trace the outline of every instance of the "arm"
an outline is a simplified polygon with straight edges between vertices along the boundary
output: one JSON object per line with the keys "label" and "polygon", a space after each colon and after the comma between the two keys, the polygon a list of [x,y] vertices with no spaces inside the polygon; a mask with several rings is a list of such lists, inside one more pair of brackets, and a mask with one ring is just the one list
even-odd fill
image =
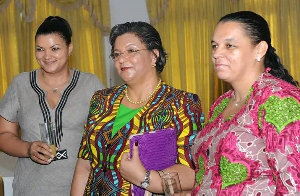
{"label": "arm", "polygon": [[90,162],[87,160],[83,160],[85,159],[78,158],[73,178],[71,189],[71,196],[82,196],[84,193],[85,188],[88,178],[91,169]]}
{"label": "arm", "polygon": [[[299,147],[300,143],[300,105],[298,99],[290,97],[280,98],[276,96],[270,96],[267,100],[260,108],[260,113],[262,117],[259,120],[260,130],[261,128],[263,137],[265,137],[266,145],[265,149],[269,167],[273,177],[270,180],[272,185],[276,186],[276,195],[281,195],[293,193],[300,191],[300,182],[299,175],[300,167],[299,163],[300,153]],[[285,183],[290,181],[291,185]]]}
{"label": "arm", "polygon": [[[121,159],[120,170],[121,174],[123,178],[128,179],[134,184],[140,187],[140,183],[144,180],[145,176],[146,169],[145,168],[142,164],[139,158],[138,146],[134,146],[133,149],[132,157],[133,158],[129,159],[130,155],[129,153],[124,153]],[[176,164],[171,167],[164,170],[165,173],[170,172],[178,172],[181,184],[182,191],[183,190],[191,190],[194,183],[195,175],[194,170],[187,166],[180,164]],[[150,170],[150,186],[146,189],[149,191],[155,193],[163,193],[163,191],[161,183],[161,178],[158,172],[154,170]]]}
{"label": "arm", "polygon": [[[192,168],[192,161],[190,157],[190,148],[193,142],[194,137],[200,129],[201,126],[200,121],[202,111],[201,110],[201,106],[199,98],[196,96],[184,96],[184,99],[178,100],[183,103],[183,106],[179,107],[178,112],[174,118],[175,121],[178,121],[179,126],[181,126],[176,129],[181,131],[178,135],[177,143],[178,149],[178,153],[177,164],[164,170],[167,172],[178,172],[181,184],[182,189],[188,191],[192,189],[194,184],[195,178],[195,174]],[[139,158],[138,154],[138,148],[134,146],[133,152],[136,156],[129,160],[129,153],[124,153],[121,160],[120,169],[121,175],[126,179],[135,185],[140,186],[140,183],[144,180],[145,176],[146,169],[142,164]],[[150,173],[150,185],[147,189],[148,191],[156,193],[162,193],[161,179],[157,171],[151,170]]]}
{"label": "arm", "polygon": [[0,150],[8,154],[9,155],[19,157],[30,157],[32,160],[41,164],[48,164],[52,161],[48,159],[43,155],[53,156],[51,153],[51,151],[50,147],[45,143],[39,141],[35,142],[29,142],[21,140],[18,135],[19,125],[18,123],[10,122],[5,119],[1,116],[0,117]]}

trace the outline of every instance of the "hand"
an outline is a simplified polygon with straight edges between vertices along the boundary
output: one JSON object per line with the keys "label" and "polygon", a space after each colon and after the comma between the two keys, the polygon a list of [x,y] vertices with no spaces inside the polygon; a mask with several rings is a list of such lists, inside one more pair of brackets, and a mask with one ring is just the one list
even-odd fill
{"label": "hand", "polygon": [[139,150],[137,145],[133,146],[132,158],[130,160],[130,153],[123,153],[121,160],[120,167],[119,169],[121,174],[123,178],[132,183],[138,186],[140,186],[140,183],[144,180],[145,176],[146,170],[139,158]]}
{"label": "hand", "polygon": [[[31,142],[31,143],[28,150],[28,156],[35,162],[42,164],[48,164],[52,161],[54,157],[52,153],[51,154],[51,149],[46,143],[39,141],[33,141],[35,142]],[[49,157],[51,158],[48,158]]]}

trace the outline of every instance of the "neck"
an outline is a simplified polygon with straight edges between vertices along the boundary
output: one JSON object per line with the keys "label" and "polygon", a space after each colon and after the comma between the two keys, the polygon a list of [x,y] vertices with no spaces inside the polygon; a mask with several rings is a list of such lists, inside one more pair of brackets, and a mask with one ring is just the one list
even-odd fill
{"label": "neck", "polygon": [[70,69],[68,68],[67,70],[58,74],[51,74],[47,73],[43,70],[41,68],[40,80],[41,78],[42,83],[44,83],[47,89],[51,89],[53,93],[55,93],[59,90],[61,90],[69,83],[70,77]]}
{"label": "neck", "polygon": [[[134,89],[132,88],[127,88],[129,87],[128,85],[126,89],[125,90],[125,96],[128,101],[129,102],[136,105],[139,104],[143,103],[147,101],[153,97],[155,93],[159,88],[161,83],[161,79],[159,79],[159,81],[157,83],[155,88],[152,87],[151,89],[153,89],[149,94],[149,91],[146,92],[148,92],[147,94],[149,95],[145,96],[144,97],[145,93],[143,93],[143,91],[141,91],[142,93],[141,92],[140,96],[135,96],[138,97],[140,98],[138,99],[139,98],[135,99],[132,99],[133,95],[132,97],[133,91],[128,89]],[[142,88],[145,89],[150,89],[148,88]],[[131,92],[128,92],[129,91]],[[136,100],[138,101],[135,101]]]}

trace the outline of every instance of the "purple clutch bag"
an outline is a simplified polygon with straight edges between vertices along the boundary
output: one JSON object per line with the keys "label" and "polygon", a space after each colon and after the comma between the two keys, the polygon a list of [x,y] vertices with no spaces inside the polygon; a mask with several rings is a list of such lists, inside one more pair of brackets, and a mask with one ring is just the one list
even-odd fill
{"label": "purple clutch bag", "polygon": [[[176,163],[177,155],[177,131],[173,128],[166,128],[168,129],[163,129],[150,132],[143,133],[130,136],[130,156],[132,156],[132,149],[136,142],[138,142],[139,151],[139,155],[140,159],[144,166],[148,170],[162,170],[171,166]],[[144,195],[145,190],[139,187],[134,185],[133,188],[133,195]]]}

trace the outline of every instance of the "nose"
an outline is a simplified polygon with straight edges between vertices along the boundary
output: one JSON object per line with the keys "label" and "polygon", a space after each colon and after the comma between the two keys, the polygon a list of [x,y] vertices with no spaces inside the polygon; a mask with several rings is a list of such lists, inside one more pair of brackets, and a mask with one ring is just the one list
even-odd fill
{"label": "nose", "polygon": [[215,48],[212,50],[212,58],[215,59],[219,58],[219,57],[223,56],[223,52],[221,48],[219,47]]}
{"label": "nose", "polygon": [[44,58],[46,59],[50,59],[52,54],[51,51],[45,50],[44,53]]}
{"label": "nose", "polygon": [[119,56],[118,61],[121,63],[128,60],[127,54],[125,53],[123,53]]}

